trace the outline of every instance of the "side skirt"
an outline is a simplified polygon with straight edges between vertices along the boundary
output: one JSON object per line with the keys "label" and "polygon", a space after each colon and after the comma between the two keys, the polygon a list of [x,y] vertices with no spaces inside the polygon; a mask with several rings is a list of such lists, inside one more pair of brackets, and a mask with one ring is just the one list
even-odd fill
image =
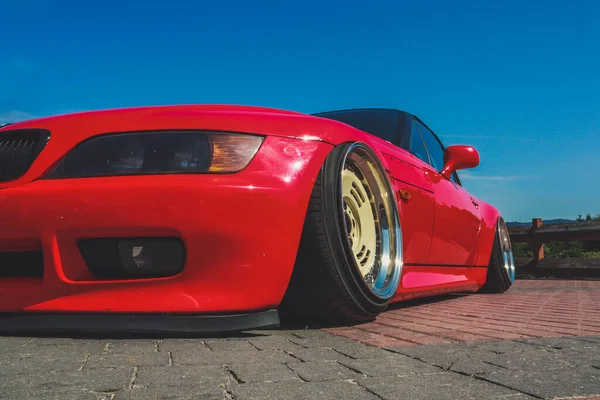
{"label": "side skirt", "polygon": [[454,292],[477,292],[485,282],[487,271],[487,267],[434,266],[403,265],[401,283],[392,302],[396,302],[416,298],[442,295]]}

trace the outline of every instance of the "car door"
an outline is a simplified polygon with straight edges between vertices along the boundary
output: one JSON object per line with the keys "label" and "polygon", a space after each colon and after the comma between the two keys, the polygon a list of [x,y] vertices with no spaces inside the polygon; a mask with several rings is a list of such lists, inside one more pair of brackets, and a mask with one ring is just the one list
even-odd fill
{"label": "car door", "polygon": [[[408,265],[425,264],[429,255],[429,249],[431,245],[431,237],[433,233],[433,220],[435,207],[432,183],[427,176],[428,170],[428,165],[423,163],[415,156],[406,152],[410,148],[411,132],[411,120],[407,114],[398,112],[396,122],[397,128],[388,132],[387,136],[380,134],[374,136],[377,143],[378,150],[383,154],[395,193],[402,224],[403,263]],[[421,145],[418,149],[410,149],[423,153],[427,153],[420,137],[418,138]]]}
{"label": "car door", "polygon": [[427,264],[434,265],[452,265],[456,266],[473,265],[476,245],[481,223],[481,217],[477,202],[460,184],[456,173],[452,174],[452,179],[447,179],[439,173],[444,165],[444,148],[437,136],[420,121],[415,117],[412,122],[419,130],[429,158],[429,172],[428,176],[432,185],[435,198],[435,211],[433,232]]}
{"label": "car door", "polygon": [[433,229],[435,208],[432,185],[427,179],[423,167],[406,162],[404,158],[384,153],[387,162],[401,215],[403,242],[403,264],[425,264],[428,257]]}

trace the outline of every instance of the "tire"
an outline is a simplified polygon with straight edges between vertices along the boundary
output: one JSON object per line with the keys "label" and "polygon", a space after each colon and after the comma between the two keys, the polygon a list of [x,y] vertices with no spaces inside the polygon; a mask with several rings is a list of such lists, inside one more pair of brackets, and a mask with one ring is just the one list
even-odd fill
{"label": "tire", "polygon": [[[387,307],[394,295],[399,284],[402,265],[402,234],[396,199],[386,172],[373,151],[365,143],[351,142],[336,147],[328,156],[317,178],[311,195],[295,266],[290,282],[280,308],[282,321],[332,323],[352,323],[372,320]],[[372,221],[368,216],[367,210],[371,210]]]}
{"label": "tire", "polygon": [[499,218],[497,224],[493,247],[485,283],[481,290],[484,293],[504,293],[510,288],[515,278],[515,266],[511,243],[507,228],[503,219]]}

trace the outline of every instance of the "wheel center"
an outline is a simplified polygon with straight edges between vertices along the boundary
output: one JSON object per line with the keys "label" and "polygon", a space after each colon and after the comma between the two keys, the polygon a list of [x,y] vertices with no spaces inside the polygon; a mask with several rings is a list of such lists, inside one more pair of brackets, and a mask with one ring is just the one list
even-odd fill
{"label": "wheel center", "polygon": [[372,196],[367,184],[360,179],[353,171],[346,169],[342,173],[343,183],[343,198],[344,216],[348,238],[355,260],[362,275],[365,279],[370,275],[375,264],[375,258],[377,247],[377,219],[372,206]]}
{"label": "wheel center", "polygon": [[354,250],[359,243],[361,238],[359,217],[355,211],[355,207],[349,199],[344,199],[344,214],[346,222],[347,235],[353,249]]}

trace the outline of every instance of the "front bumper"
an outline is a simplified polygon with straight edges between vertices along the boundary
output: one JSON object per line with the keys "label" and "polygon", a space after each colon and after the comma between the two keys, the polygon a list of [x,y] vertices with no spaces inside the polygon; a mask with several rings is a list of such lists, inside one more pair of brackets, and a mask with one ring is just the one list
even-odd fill
{"label": "front bumper", "polygon": [[[0,190],[0,253],[40,249],[43,254],[43,278],[0,278],[0,312],[129,313],[223,314],[262,311],[276,308],[283,297],[292,272],[309,197],[318,172],[331,146],[325,143],[273,137],[268,137],[250,165],[240,173],[225,175],[167,175],[51,180],[39,180],[20,186]],[[142,236],[177,236],[185,243],[187,257],[183,271],[174,277],[115,281],[98,280],[90,274],[76,243],[81,238],[116,237],[137,237]]]}

